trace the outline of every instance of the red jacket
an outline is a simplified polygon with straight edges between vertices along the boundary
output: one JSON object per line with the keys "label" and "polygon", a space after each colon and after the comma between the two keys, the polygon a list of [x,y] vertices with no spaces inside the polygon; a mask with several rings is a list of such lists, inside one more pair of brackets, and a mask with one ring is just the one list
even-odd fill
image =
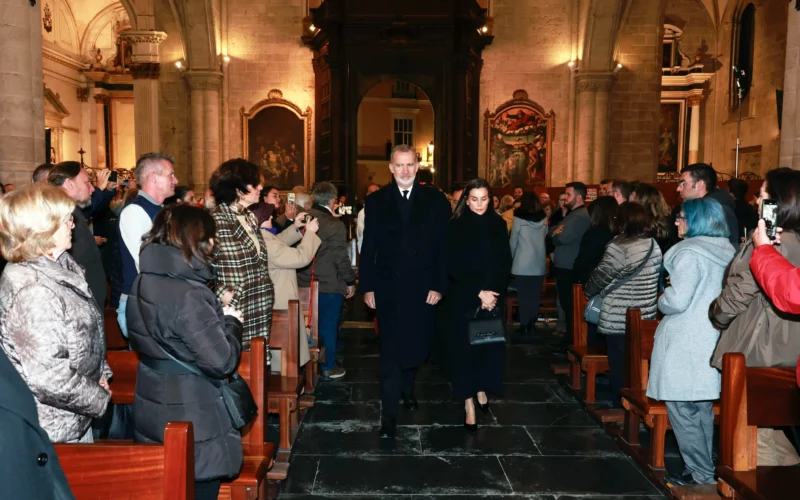
{"label": "red jacket", "polygon": [[[795,267],[771,245],[763,245],[754,249],[750,263],[751,269],[756,280],[776,307],[785,313],[800,314],[800,268]],[[798,358],[797,376],[798,384],[800,386],[800,358]]]}

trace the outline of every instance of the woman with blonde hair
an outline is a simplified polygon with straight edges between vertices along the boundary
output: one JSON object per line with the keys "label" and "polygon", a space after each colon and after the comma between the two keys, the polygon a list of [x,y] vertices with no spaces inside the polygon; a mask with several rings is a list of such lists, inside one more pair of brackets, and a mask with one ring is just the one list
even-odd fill
{"label": "woman with blonde hair", "polygon": [[111,396],[107,380],[113,375],[105,360],[105,343],[102,317],[84,276],[84,270],[67,251],[71,247],[74,201],[62,189],[44,184],[35,184],[9,194],[0,200],[0,251],[9,262],[0,280],[0,345],[35,396],[40,424],[54,443],[92,442],[91,421],[105,414]]}
{"label": "woman with blonde hair", "polygon": [[508,231],[510,234],[513,223],[515,204],[515,200],[511,195],[506,195],[501,198],[499,207],[498,212],[506,223]]}

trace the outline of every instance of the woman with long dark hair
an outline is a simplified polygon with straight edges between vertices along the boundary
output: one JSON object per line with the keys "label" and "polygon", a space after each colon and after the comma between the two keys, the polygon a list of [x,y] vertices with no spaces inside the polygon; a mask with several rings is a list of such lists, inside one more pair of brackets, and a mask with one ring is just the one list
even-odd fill
{"label": "woman with long dark hair", "polygon": [[[240,432],[233,427],[218,389],[211,381],[227,379],[236,369],[241,351],[242,315],[238,311],[224,307],[207,285],[216,278],[213,255],[215,247],[215,221],[205,210],[186,204],[175,204],[163,209],[155,218],[152,229],[146,236],[140,255],[140,273],[133,284],[127,308],[127,322],[132,345],[140,357],[134,401],[135,439],[140,442],[163,442],[164,428],[169,421],[189,421],[193,423],[196,490],[196,499],[217,499],[221,479],[236,476],[243,462]],[[194,365],[203,376],[188,370],[184,365]]]}
{"label": "woman with long dark hair", "polygon": [[522,206],[515,210],[513,220],[510,238],[510,244],[513,260],[511,272],[516,277],[515,281],[518,293],[520,321],[520,329],[516,332],[521,333],[523,337],[532,337],[535,331],[534,324],[539,311],[541,293],[546,272],[546,255],[545,240],[547,236],[548,228],[546,217],[541,207],[538,196],[533,192],[525,192],[520,200]]}
{"label": "woman with long dark hair", "polygon": [[512,260],[506,227],[502,217],[493,210],[490,185],[484,179],[475,179],[467,183],[447,230],[448,271],[452,286],[450,296],[452,317],[451,342],[452,385],[456,398],[465,401],[465,428],[474,433],[477,429],[474,399],[484,413],[488,413],[488,401],[487,392],[500,393],[502,389],[505,354],[503,343],[470,346],[467,332],[468,320],[481,310],[492,311],[502,314],[501,308],[509,278]]}

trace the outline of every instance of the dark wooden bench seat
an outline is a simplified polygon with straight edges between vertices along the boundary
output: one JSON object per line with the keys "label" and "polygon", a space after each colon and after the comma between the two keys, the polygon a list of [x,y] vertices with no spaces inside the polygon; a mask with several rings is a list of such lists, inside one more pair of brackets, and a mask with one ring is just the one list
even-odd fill
{"label": "dark wooden bench seat", "polygon": [[170,422],[165,428],[163,445],[153,444],[136,444],[131,441],[100,441],[93,444],[54,444],[59,461],[74,495],[78,500],[105,500],[111,498],[144,498],[156,500],[194,500],[194,441],[192,424],[188,422]]}
{"label": "dark wooden bench seat", "polygon": [[800,481],[800,467],[757,466],[757,427],[790,427],[800,425],[800,394],[794,369],[782,368],[747,368],[744,355],[737,353],[728,353],[723,356],[721,429],[720,436],[720,463],[716,470],[718,478],[718,492],[724,498],[763,500],[797,498]]}

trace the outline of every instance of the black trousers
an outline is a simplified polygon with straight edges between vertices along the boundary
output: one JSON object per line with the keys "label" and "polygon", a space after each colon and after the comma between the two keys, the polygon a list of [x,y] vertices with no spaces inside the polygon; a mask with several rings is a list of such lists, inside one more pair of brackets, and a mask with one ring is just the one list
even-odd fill
{"label": "black trousers", "polygon": [[416,367],[405,369],[401,368],[401,365],[395,361],[381,359],[380,366],[382,409],[383,417],[389,419],[396,419],[398,413],[401,394],[412,394],[417,370]]}
{"label": "black trousers", "polygon": [[556,282],[556,287],[559,301],[565,313],[567,330],[565,340],[571,341],[573,328],[572,285],[573,285],[572,270],[559,268],[556,267],[553,274]]}
{"label": "black trousers", "polygon": [[606,335],[607,351],[609,366],[609,372],[608,376],[612,402],[615,408],[622,408],[620,390],[624,387],[625,359],[625,335],[618,335]]}
{"label": "black trousers", "polygon": [[218,479],[213,481],[195,482],[195,500],[216,500],[218,497],[219,491],[221,487],[221,483]]}
{"label": "black trousers", "polygon": [[522,326],[535,323],[539,312],[543,282],[545,277],[543,276],[525,276],[517,275],[515,281],[518,293],[518,302],[520,322]]}

